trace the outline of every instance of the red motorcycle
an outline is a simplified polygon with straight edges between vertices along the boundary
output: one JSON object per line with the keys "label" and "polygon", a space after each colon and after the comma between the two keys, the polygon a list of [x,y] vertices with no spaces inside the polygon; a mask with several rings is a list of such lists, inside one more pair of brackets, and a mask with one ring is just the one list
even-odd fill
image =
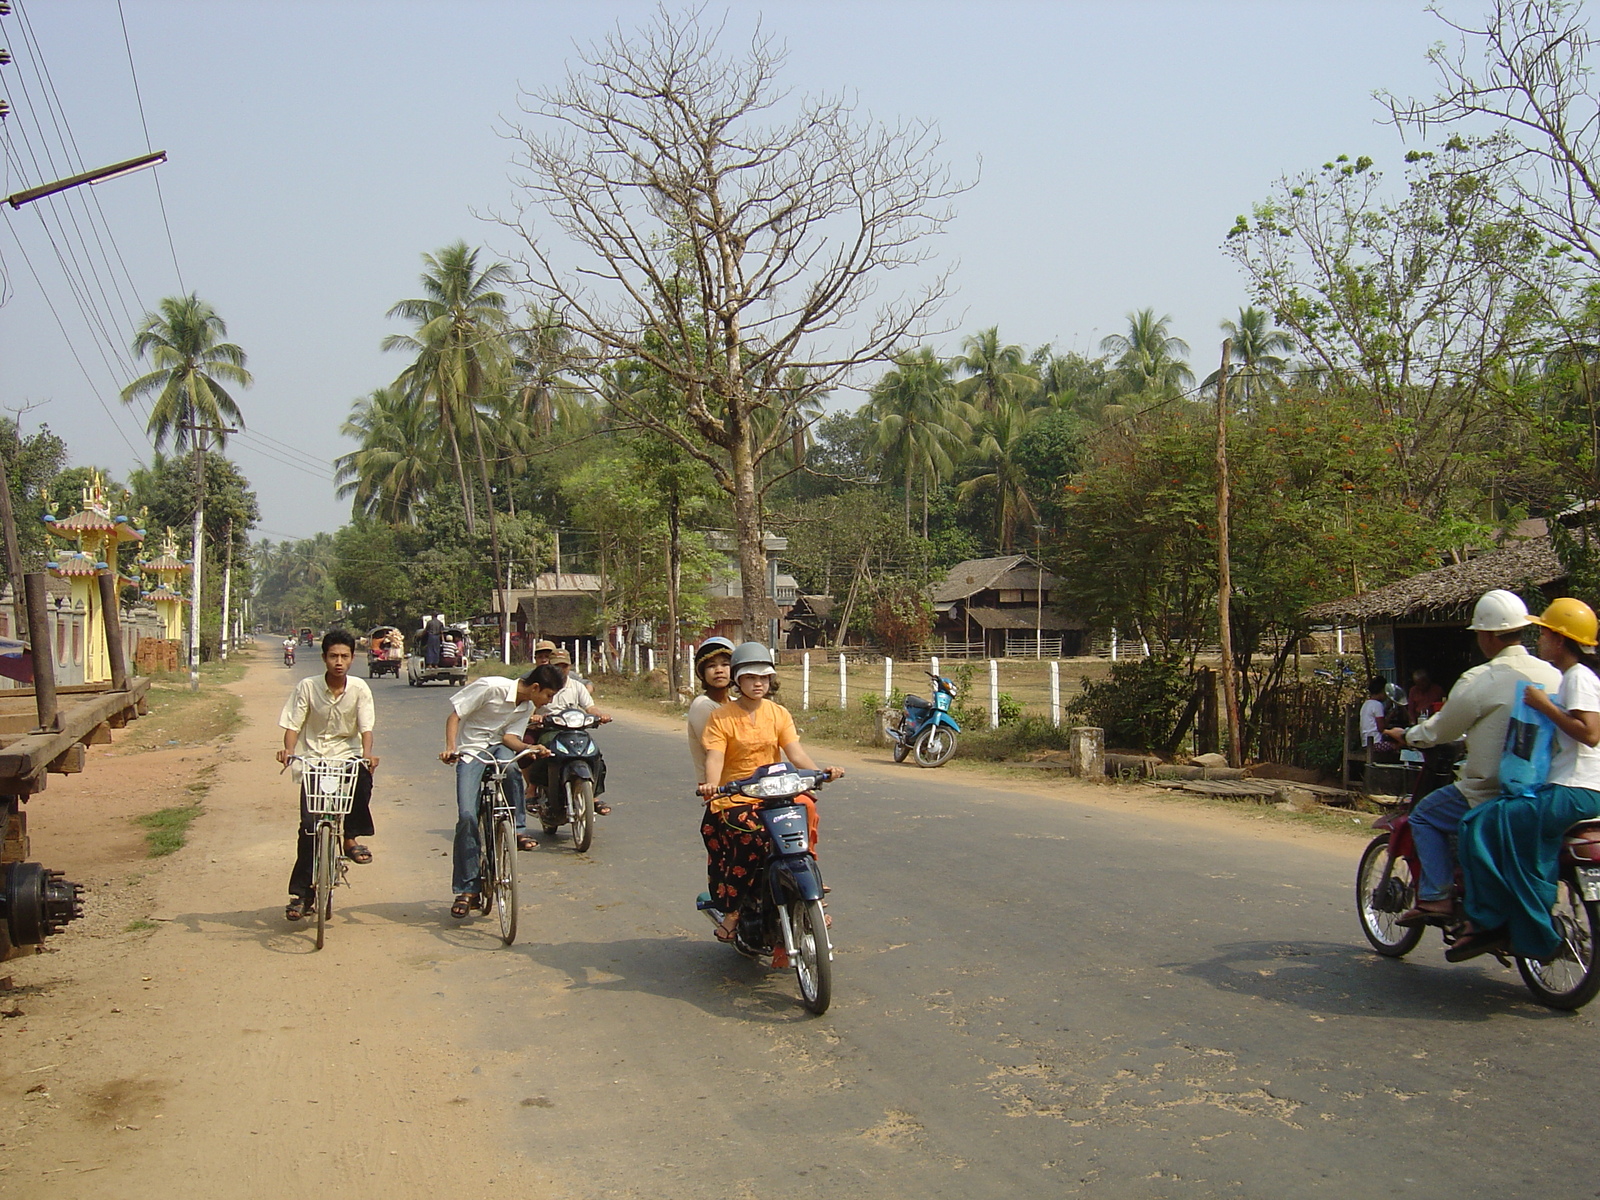
{"label": "red motorcycle", "polygon": [[[1509,951],[1492,951],[1509,968],[1513,958],[1525,984],[1540,1003],[1556,1009],[1576,1010],[1600,993],[1600,966],[1595,955],[1600,936],[1600,819],[1576,823],[1565,835],[1553,919],[1563,943],[1561,951],[1548,961],[1511,955]],[[1373,827],[1380,831],[1363,853],[1357,872],[1356,902],[1363,933],[1378,954],[1388,957],[1403,957],[1419,944],[1427,926],[1398,926],[1396,919],[1416,904],[1420,866],[1411,832],[1408,807],[1377,819]],[[1439,923],[1447,946],[1458,940],[1464,916],[1459,910]]]}

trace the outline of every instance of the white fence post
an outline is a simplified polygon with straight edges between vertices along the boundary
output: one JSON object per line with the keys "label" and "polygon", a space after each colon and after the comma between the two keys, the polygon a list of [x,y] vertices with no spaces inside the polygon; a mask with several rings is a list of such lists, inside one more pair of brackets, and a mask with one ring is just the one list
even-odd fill
{"label": "white fence post", "polygon": [[592,675],[592,656],[593,642],[586,640],[584,647],[584,672],[586,678]]}
{"label": "white fence post", "polygon": [[999,726],[999,702],[998,665],[996,660],[990,658],[989,663],[990,728],[996,730]]}
{"label": "white fence post", "polygon": [[940,675],[940,661],[938,656],[931,656],[930,661],[930,669],[932,674],[936,676]]}
{"label": "white fence post", "polygon": [[839,703],[841,712],[847,709],[847,659],[845,653],[841,652],[839,656]]}
{"label": "white fence post", "polygon": [[802,656],[801,709],[806,712],[809,708],[811,671],[811,660],[809,651],[805,651]]}
{"label": "white fence post", "polygon": [[653,672],[655,668],[655,661],[654,646],[646,648],[647,672]]}
{"label": "white fence post", "polygon": [[1111,631],[1110,654],[1110,658],[1113,663],[1118,662],[1118,634],[1115,626],[1113,626]]}
{"label": "white fence post", "polygon": [[1059,662],[1052,660],[1049,665],[1050,689],[1050,701],[1051,723],[1053,727],[1059,728],[1061,721]]}
{"label": "white fence post", "polygon": [[893,658],[886,656],[884,660],[884,680],[883,699],[886,706],[889,702],[889,698],[893,688]]}

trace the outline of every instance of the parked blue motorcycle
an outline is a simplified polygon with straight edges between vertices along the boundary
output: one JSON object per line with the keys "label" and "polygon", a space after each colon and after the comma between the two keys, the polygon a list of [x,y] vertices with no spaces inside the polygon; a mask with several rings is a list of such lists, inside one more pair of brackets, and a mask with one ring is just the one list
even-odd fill
{"label": "parked blue motorcycle", "polygon": [[902,762],[910,753],[920,767],[931,768],[941,766],[951,758],[956,750],[960,726],[949,710],[956,691],[950,678],[927,672],[933,683],[933,701],[907,695],[898,721],[891,714],[884,731],[890,743],[895,761]]}

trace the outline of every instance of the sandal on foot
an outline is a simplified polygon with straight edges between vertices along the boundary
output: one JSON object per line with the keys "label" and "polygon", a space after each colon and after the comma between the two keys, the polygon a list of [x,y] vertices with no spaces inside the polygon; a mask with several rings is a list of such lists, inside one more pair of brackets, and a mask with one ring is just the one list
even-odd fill
{"label": "sandal on foot", "polygon": [[364,865],[372,862],[373,856],[369,848],[359,843],[351,843],[345,850],[344,855],[346,859],[354,863]]}
{"label": "sandal on foot", "polygon": [[530,851],[538,848],[538,842],[532,837],[525,834],[519,834],[516,839],[517,849],[520,851]]}
{"label": "sandal on foot", "polygon": [[730,914],[723,923],[716,926],[714,930],[714,935],[719,942],[730,944],[735,941],[737,922],[737,914]]}
{"label": "sandal on foot", "polygon": [[610,814],[612,810],[610,805],[601,801],[594,802],[594,810],[597,816],[605,816]]}
{"label": "sandal on foot", "polygon": [[291,899],[285,909],[285,919],[290,922],[297,922],[304,918],[310,905],[308,900],[299,897]]}
{"label": "sandal on foot", "polygon": [[468,916],[471,911],[478,903],[478,895],[474,893],[463,893],[456,896],[450,908],[450,914],[453,918],[462,919]]}

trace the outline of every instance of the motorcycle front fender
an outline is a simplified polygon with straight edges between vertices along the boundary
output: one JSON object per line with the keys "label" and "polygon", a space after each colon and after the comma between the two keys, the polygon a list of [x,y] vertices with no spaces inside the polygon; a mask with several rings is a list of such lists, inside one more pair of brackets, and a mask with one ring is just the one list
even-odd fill
{"label": "motorcycle front fender", "polygon": [[567,766],[564,773],[567,779],[593,779],[593,772],[589,763],[579,760],[571,763]]}
{"label": "motorcycle front fender", "polygon": [[940,711],[935,713],[933,719],[927,724],[934,725],[943,725],[950,728],[957,733],[961,732],[961,728],[956,719],[947,712]]}
{"label": "motorcycle front fender", "polygon": [[791,897],[796,896],[806,901],[821,900],[824,894],[821,875],[814,858],[807,854],[797,854],[774,859],[769,866],[769,881],[774,902],[781,906]]}

